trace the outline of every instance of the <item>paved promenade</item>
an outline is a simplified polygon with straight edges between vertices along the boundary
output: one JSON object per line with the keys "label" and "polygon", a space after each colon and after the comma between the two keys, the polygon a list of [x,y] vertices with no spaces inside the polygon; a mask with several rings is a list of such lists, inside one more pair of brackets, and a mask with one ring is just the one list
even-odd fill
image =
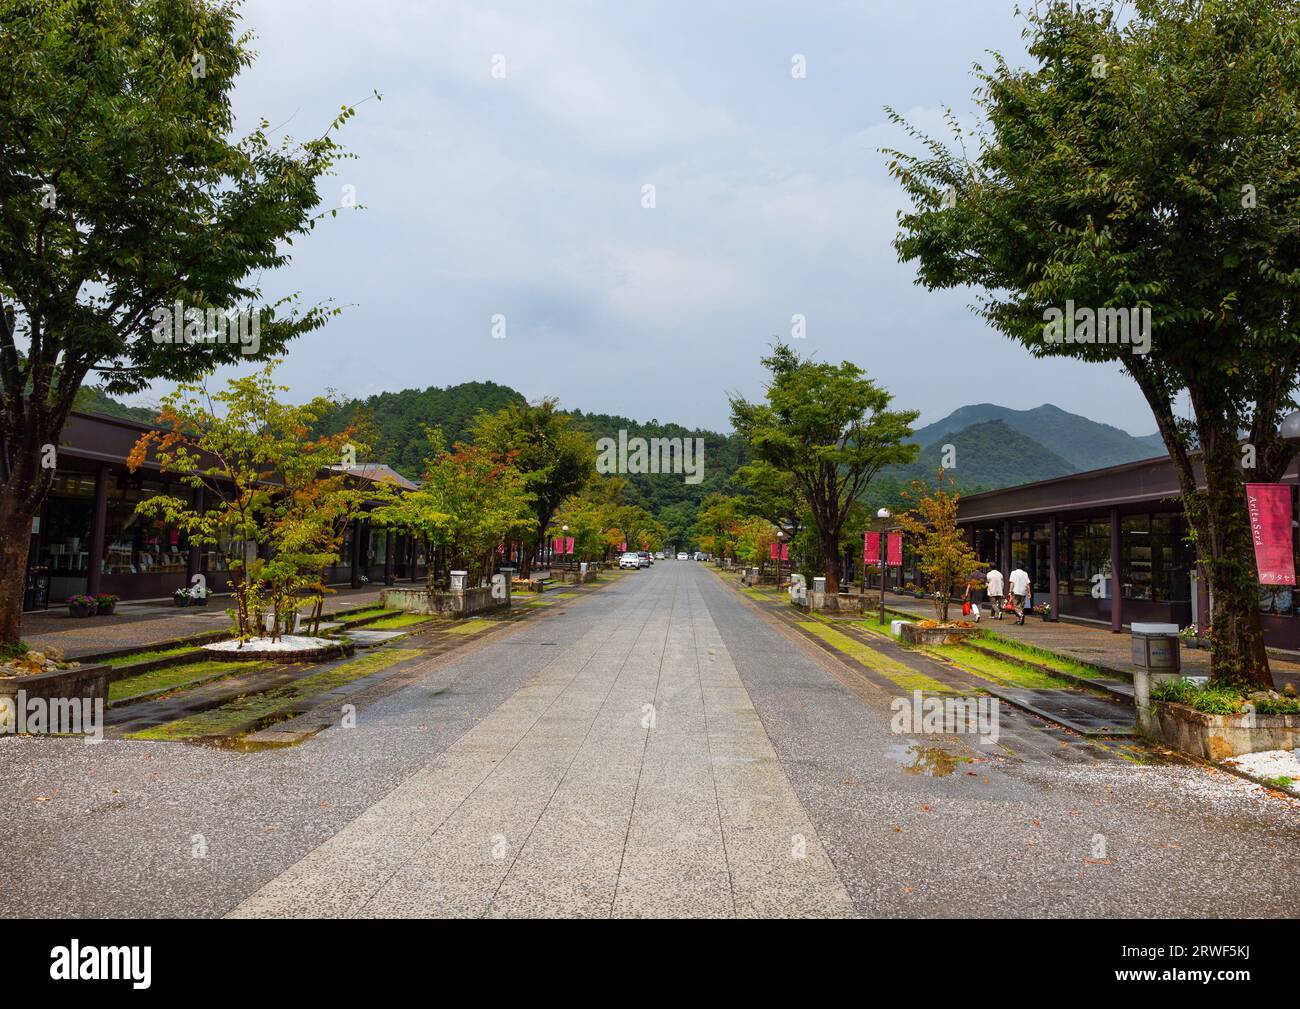
{"label": "paved promenade", "polygon": [[700,563],[664,562],[573,600],[562,599],[467,650],[415,661],[411,684],[359,710],[354,728],[336,725],[291,748],[249,752],[140,740],[0,739],[0,797],[10,822],[0,838],[2,916],[250,916],[679,916],[1292,916],[1300,900],[1294,865],[1299,805],[1232,776],[1185,763],[1060,760],[1046,746],[1001,756],[962,737],[891,731],[891,703],[912,693],[887,675],[846,677],[836,658],[780,624]]}

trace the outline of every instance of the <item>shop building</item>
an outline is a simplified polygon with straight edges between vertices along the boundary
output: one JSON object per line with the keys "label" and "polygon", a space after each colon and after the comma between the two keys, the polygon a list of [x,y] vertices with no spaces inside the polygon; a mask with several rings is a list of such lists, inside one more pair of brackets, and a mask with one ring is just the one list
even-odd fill
{"label": "shop building", "polygon": [[[203,574],[209,587],[218,594],[227,590],[222,575],[226,568],[222,552],[212,547],[191,545],[182,531],[161,520],[143,517],[135,509],[140,501],[163,493],[194,498],[197,492],[173,475],[160,473],[156,462],[147,461],[133,474],[126,465],[130,451],[149,425],[97,414],[72,413],[66,426],[51,489],[32,527],[28,561],[29,573],[25,609],[45,608],[75,594],[113,593],[125,600],[161,599],[192,583],[194,574]],[[359,586],[366,581],[422,580],[427,566],[425,546],[409,535],[376,528],[363,518],[349,529],[337,562],[325,572],[327,584]],[[362,481],[396,480],[404,490],[416,486],[384,465],[353,466],[347,471]]]}
{"label": "shop building", "polygon": [[[1055,617],[1105,623],[1117,632],[1136,621],[1205,625],[1210,622],[1211,602],[1191,544],[1177,477],[1170,459],[1161,457],[963,497],[959,503],[958,520],[983,564],[997,564],[1004,573],[1021,566],[1032,578],[1035,604],[1050,602]],[[1290,588],[1260,587],[1260,604],[1268,646],[1300,650],[1299,596]],[[1296,514],[1297,470],[1293,464],[1281,481],[1291,486],[1292,514]]]}

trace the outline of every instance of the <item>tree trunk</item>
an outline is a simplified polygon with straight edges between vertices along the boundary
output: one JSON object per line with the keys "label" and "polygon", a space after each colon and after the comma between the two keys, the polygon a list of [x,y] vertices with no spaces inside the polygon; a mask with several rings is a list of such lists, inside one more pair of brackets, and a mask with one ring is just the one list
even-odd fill
{"label": "tree trunk", "polygon": [[0,644],[17,644],[21,637],[21,614],[27,579],[27,565],[32,524],[34,514],[29,514],[10,499],[3,497],[0,501]]}
{"label": "tree trunk", "polygon": [[[1197,555],[1213,595],[1211,663],[1211,679],[1220,682],[1245,681],[1266,688],[1273,688],[1258,607],[1258,588],[1248,510],[1245,497],[1236,424],[1218,417],[1205,403],[1200,388],[1189,388],[1207,489],[1200,491],[1186,441],[1175,419],[1168,394],[1149,371],[1142,357],[1125,360],[1125,369],[1135,378],[1152,411],[1179,480],[1186,519],[1193,535]],[[1287,460],[1280,453],[1266,477],[1279,475]],[[1267,416],[1271,430],[1273,409]],[[1265,415],[1257,409],[1257,420]]]}
{"label": "tree trunk", "polygon": [[840,579],[839,556],[839,537],[837,532],[835,535],[825,536],[821,539],[821,558],[825,573],[827,594],[837,594],[839,590]]}
{"label": "tree trunk", "polygon": [[1260,618],[1258,585],[1248,510],[1241,475],[1237,467],[1239,452],[1236,436],[1218,436],[1205,440],[1202,454],[1207,490],[1188,513],[1193,522],[1198,558],[1204,568],[1213,598],[1211,660],[1212,678],[1219,681],[1246,681],[1269,690],[1273,686]]}

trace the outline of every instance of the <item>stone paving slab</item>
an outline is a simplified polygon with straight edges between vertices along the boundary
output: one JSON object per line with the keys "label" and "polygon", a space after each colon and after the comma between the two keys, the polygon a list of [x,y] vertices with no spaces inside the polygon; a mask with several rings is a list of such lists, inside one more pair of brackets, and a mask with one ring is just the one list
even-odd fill
{"label": "stone paving slab", "polygon": [[681,574],[627,585],[623,600],[562,647],[539,673],[463,737],[326,842],[243,902],[232,916],[572,916],[599,917],[848,915],[853,907],[787,777],[694,582]]}
{"label": "stone paving slab", "polygon": [[1017,688],[989,685],[986,689],[992,694],[1020,708],[1049,719],[1085,736],[1129,736],[1135,733],[1136,714],[1133,707],[1109,699],[1071,690]]}

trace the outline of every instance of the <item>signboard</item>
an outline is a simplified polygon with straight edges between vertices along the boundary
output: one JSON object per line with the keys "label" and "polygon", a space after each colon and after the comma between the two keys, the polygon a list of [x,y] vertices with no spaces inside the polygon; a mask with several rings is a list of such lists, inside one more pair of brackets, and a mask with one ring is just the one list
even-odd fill
{"label": "signboard", "polygon": [[888,534],[887,549],[887,563],[891,566],[902,566],[902,532],[894,532]]}
{"label": "signboard", "polygon": [[1259,582],[1263,585],[1296,585],[1294,558],[1292,550],[1292,521],[1291,490],[1288,485],[1249,483],[1245,486]]}
{"label": "signboard", "polygon": [[877,565],[880,561],[880,533],[876,532],[866,532],[864,539],[864,550],[863,559],[864,565]]}

